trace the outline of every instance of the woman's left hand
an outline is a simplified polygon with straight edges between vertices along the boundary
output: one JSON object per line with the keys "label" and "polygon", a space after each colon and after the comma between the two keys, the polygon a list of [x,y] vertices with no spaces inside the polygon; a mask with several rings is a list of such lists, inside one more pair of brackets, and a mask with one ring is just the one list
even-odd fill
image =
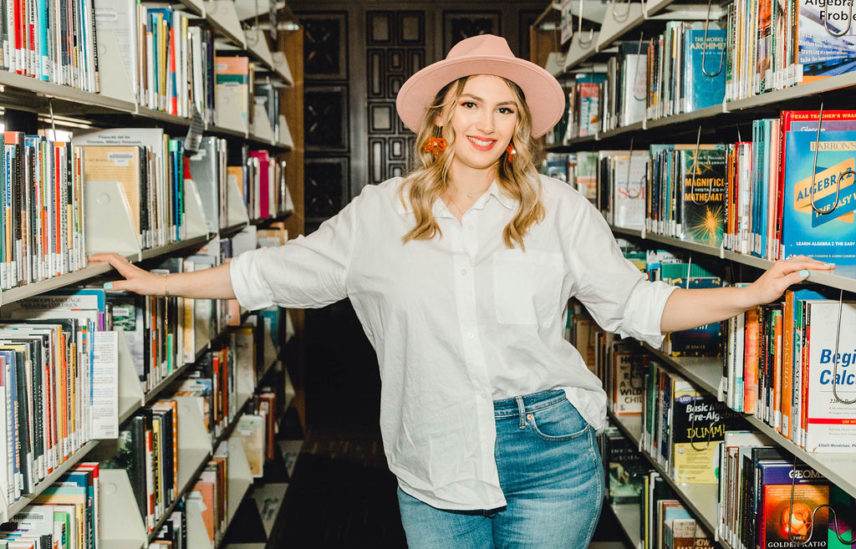
{"label": "woman's left hand", "polygon": [[804,281],[810,275],[810,271],[830,271],[836,268],[834,264],[826,263],[801,255],[791,257],[785,260],[779,260],[746,289],[751,301],[747,308],[772,302],[780,298],[787,288],[794,284]]}

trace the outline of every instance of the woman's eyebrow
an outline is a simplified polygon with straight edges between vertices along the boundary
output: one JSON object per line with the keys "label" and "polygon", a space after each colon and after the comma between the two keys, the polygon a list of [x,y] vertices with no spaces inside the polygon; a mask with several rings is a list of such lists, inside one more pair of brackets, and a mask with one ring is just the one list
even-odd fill
{"label": "woman's eyebrow", "polygon": [[[478,102],[485,102],[485,100],[479,97],[469,93],[462,93],[461,97],[465,96]],[[512,100],[507,100],[509,101],[505,101],[495,104],[498,106],[512,105],[516,105],[516,102]]]}

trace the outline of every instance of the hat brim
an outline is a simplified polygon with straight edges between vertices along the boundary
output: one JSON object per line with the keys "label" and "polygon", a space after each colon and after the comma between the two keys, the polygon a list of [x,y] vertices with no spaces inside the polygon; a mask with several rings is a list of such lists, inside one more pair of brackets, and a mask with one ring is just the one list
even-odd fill
{"label": "hat brim", "polygon": [[396,105],[398,113],[405,125],[413,131],[417,133],[428,108],[439,91],[446,85],[462,77],[479,74],[487,74],[503,77],[517,84],[523,92],[532,117],[532,136],[537,138],[547,133],[561,118],[565,110],[565,93],[555,77],[539,66],[523,59],[494,56],[472,56],[465,59],[444,60],[427,66],[410,77],[402,86],[397,96]]}

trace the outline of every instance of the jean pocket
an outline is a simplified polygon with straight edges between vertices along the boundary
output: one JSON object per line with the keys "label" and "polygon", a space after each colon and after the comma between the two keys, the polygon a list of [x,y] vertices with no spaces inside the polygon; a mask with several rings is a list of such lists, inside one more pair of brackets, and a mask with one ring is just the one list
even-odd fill
{"label": "jean pocket", "polygon": [[527,421],[536,435],[547,442],[565,442],[584,437],[592,428],[569,401],[564,400],[558,404],[527,414]]}

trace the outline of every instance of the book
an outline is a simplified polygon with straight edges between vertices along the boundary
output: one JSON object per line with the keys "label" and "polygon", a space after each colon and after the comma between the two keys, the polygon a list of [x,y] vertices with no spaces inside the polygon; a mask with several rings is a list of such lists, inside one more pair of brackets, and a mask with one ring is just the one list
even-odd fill
{"label": "book", "polygon": [[[808,546],[821,547],[826,546],[828,535],[827,522],[828,518],[826,508],[814,513],[815,508],[829,503],[829,487],[825,479],[811,468],[798,465],[796,471],[792,463],[771,461],[761,461],[757,463],[759,484],[759,510],[756,548],[765,549]],[[793,492],[793,504],[791,504],[792,481],[794,483]]]}
{"label": "book", "polygon": [[679,150],[680,187],[680,214],[678,234],[681,239],[706,244],[713,247],[718,247],[722,244],[727,200],[726,169],[726,153],[724,145],[700,145],[698,150]]}
{"label": "book", "polygon": [[725,88],[725,72],[722,68],[724,51],[726,43],[726,30],[718,28],[712,21],[706,31],[700,24],[684,31],[683,36],[684,47],[683,48],[684,56],[683,60],[684,88],[682,96],[684,100],[682,112],[690,112],[721,104],[724,98]]}
{"label": "book", "polygon": [[791,255],[806,255],[822,261],[847,265],[856,264],[856,225],[853,220],[856,203],[853,196],[856,188],[852,174],[856,168],[851,150],[856,131],[821,131],[816,173],[812,175],[816,134],[812,132],[790,131],[786,137],[786,155],[782,234],[782,249],[783,257]]}
{"label": "book", "polygon": [[[807,388],[805,395],[808,401],[803,403],[807,408],[805,431],[805,449],[812,452],[851,452],[856,446],[856,427],[852,421],[852,406],[845,403],[856,396],[856,375],[853,371],[854,357],[852,335],[854,331],[848,326],[856,326],[856,302],[844,302],[841,307],[841,324],[838,323],[839,302],[832,300],[810,300],[805,302],[807,328],[806,341],[808,362],[805,367]],[[835,356],[835,342],[840,337],[839,354]]]}

